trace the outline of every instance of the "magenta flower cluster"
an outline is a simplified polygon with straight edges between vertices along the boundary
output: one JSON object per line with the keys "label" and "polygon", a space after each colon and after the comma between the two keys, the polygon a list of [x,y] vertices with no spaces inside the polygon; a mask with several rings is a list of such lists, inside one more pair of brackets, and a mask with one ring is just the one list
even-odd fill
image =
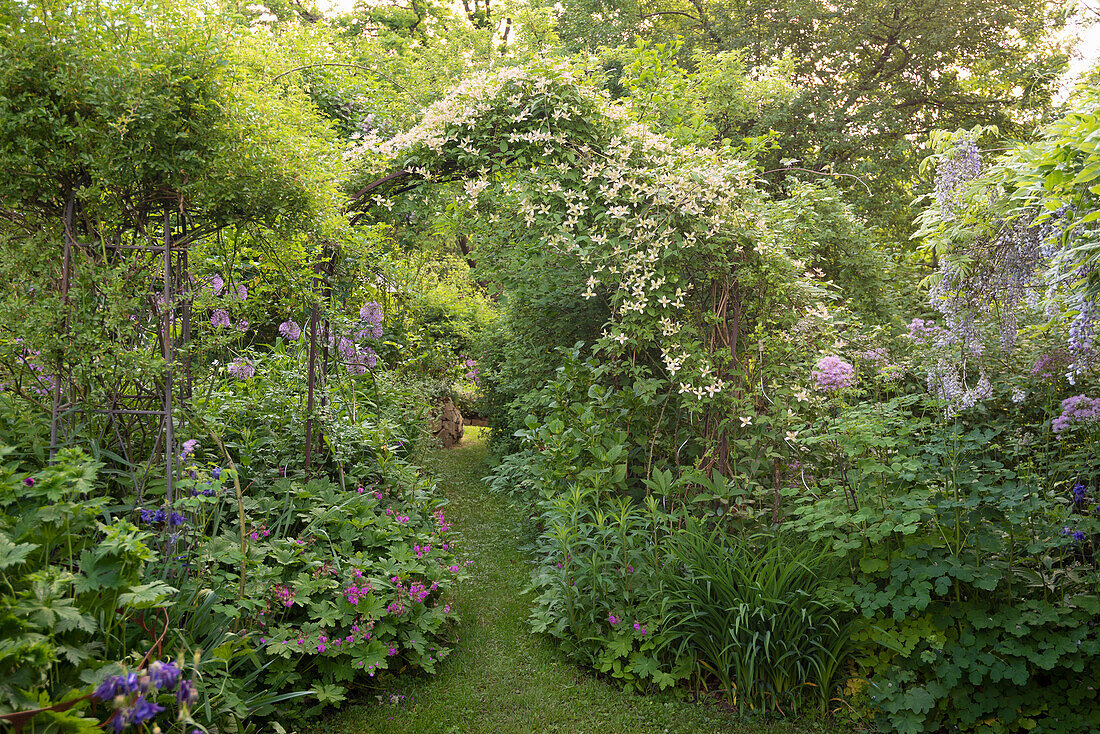
{"label": "magenta flower cluster", "polygon": [[830,355],[822,358],[817,362],[816,369],[812,372],[812,376],[815,380],[817,389],[828,391],[851,387],[854,383],[855,370],[851,364],[834,355]]}
{"label": "magenta flower cluster", "polygon": [[345,590],[345,596],[349,603],[357,606],[360,600],[374,589],[368,580],[360,585],[352,583]]}
{"label": "magenta flower cluster", "polygon": [[452,527],[450,523],[445,520],[444,509],[440,508],[433,513],[436,519],[439,527],[439,531],[441,534],[449,531]]}
{"label": "magenta flower cluster", "polygon": [[284,585],[278,585],[273,588],[276,599],[284,606],[289,608],[294,605],[295,591]]}

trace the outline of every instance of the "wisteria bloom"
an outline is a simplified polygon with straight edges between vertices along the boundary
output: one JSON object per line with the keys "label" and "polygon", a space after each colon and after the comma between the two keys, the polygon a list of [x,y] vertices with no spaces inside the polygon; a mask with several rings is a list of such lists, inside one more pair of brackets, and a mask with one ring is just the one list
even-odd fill
{"label": "wisteria bloom", "polygon": [[292,341],[298,340],[301,336],[301,327],[294,320],[288,320],[281,323],[278,328],[279,333],[285,338]]}
{"label": "wisteria bloom", "polygon": [[854,382],[855,369],[852,365],[836,356],[831,355],[821,358],[812,374],[816,382],[817,389],[828,391],[851,387]]}
{"label": "wisteria bloom", "polygon": [[944,219],[951,219],[956,209],[962,206],[963,200],[961,192],[965,184],[977,178],[982,168],[981,154],[975,142],[970,140],[957,140],[953,148],[937,163],[937,175],[935,189],[935,195]]}
{"label": "wisteria bloom", "polygon": [[360,318],[367,323],[375,325],[380,325],[383,318],[383,313],[381,305],[376,302],[367,302],[360,308]]}

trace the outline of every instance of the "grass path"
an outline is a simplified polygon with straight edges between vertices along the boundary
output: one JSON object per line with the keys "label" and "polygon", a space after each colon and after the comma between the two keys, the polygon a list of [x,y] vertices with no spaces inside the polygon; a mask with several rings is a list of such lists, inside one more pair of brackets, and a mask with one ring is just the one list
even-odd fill
{"label": "grass path", "polygon": [[512,732],[555,732],[585,734],[647,734],[717,732],[764,734],[811,731],[795,725],[738,721],[714,709],[681,702],[670,696],[659,697],[632,695],[578,668],[546,639],[530,634],[526,623],[531,601],[519,593],[528,580],[529,566],[521,547],[524,543],[523,514],[507,499],[488,491],[480,480],[485,473],[486,448],[482,429],[468,429],[462,444],[449,451],[436,453],[428,463],[450,503],[446,515],[460,535],[459,554],[473,561],[470,579],[459,587],[454,606],[462,621],[456,632],[460,643],[435,676],[400,680],[392,693],[396,702],[371,700],[361,705],[346,707],[315,729],[313,734],[505,734]]}

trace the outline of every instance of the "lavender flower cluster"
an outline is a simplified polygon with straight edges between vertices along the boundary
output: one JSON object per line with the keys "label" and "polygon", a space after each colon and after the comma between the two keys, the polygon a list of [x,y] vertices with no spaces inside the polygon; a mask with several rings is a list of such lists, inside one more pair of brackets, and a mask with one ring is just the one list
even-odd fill
{"label": "lavender flower cluster", "polygon": [[[377,340],[383,336],[382,322],[384,314],[381,305],[376,302],[367,302],[360,308],[360,322],[344,331],[330,323],[323,337],[329,348],[337,351],[349,372],[356,375],[362,375],[376,366],[378,358],[377,353],[370,347],[362,347],[357,343],[366,340]],[[293,320],[289,319],[279,324],[278,331],[288,341],[296,341],[302,337],[302,327]]]}
{"label": "lavender flower cluster", "polygon": [[158,660],[151,663],[146,670],[115,676],[108,676],[92,694],[93,698],[102,701],[113,700],[115,711],[109,722],[114,732],[120,732],[130,726],[140,727],[154,718],[166,708],[155,701],[157,696],[174,691],[177,703],[182,711],[194,704],[198,697],[198,691],[193,681],[182,680],[182,672],[177,664]]}
{"label": "lavender flower cluster", "polygon": [[1081,423],[1089,424],[1100,421],[1100,398],[1089,398],[1082,394],[1067,398],[1061,402],[1062,411],[1060,415],[1052,421],[1052,431],[1057,434],[1061,434],[1065,430],[1074,424]]}
{"label": "lavender flower cluster", "polygon": [[834,355],[830,355],[820,359],[816,364],[816,368],[811,374],[815,380],[817,389],[827,391],[851,387],[854,383],[855,369],[851,364]]}
{"label": "lavender flower cluster", "polygon": [[226,367],[229,374],[241,380],[248,380],[255,376],[255,367],[249,360],[242,358],[237,358]]}
{"label": "lavender flower cluster", "polygon": [[[26,348],[22,348],[17,353],[17,357],[20,363],[31,371],[34,382],[25,387],[28,391],[41,396],[50,395],[56,383],[55,375],[47,374],[37,360],[41,355],[40,351]],[[22,338],[17,338],[13,341],[17,344],[24,343]],[[0,389],[4,389],[8,383],[0,383]]]}
{"label": "lavender flower cluster", "polygon": [[936,170],[935,195],[944,219],[953,218],[955,211],[964,203],[961,190],[965,184],[977,178],[981,171],[982,165],[981,154],[975,142],[968,140],[958,140],[949,152],[938,162]]}
{"label": "lavender flower cluster", "polygon": [[[220,274],[215,274],[205,282],[204,290],[215,297],[224,297],[230,300],[245,301],[248,296],[248,288],[240,283],[234,291],[227,290],[225,281]],[[227,308],[214,308],[210,319],[211,325],[220,328],[234,328]],[[236,323],[235,328],[239,331],[243,332],[248,330],[249,324],[247,320],[241,319]]]}

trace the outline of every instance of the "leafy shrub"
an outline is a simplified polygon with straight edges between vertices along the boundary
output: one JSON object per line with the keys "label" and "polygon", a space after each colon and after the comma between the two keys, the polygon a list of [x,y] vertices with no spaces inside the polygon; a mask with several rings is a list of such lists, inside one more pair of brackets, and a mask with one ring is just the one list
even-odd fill
{"label": "leafy shrub", "polygon": [[[268,480],[304,472],[305,426],[309,415],[305,398],[308,385],[307,346],[278,340],[270,352],[248,352],[246,357],[253,371],[243,376],[225,375],[196,407],[203,419],[195,428],[196,437],[206,443],[202,433],[204,423],[221,435],[243,470],[253,478]],[[341,370],[329,377],[324,402],[318,390],[315,407],[313,435],[325,439],[316,445],[310,463],[333,476],[358,468],[369,472],[377,459],[372,447],[387,444],[403,456],[418,456],[430,444],[431,435],[426,431],[428,411],[426,386],[386,372],[368,372],[360,377]],[[220,463],[221,458],[214,453],[213,460]]]}
{"label": "leafy shrub", "polygon": [[[160,580],[147,580],[146,571],[159,559],[152,534],[117,516],[111,498],[96,493],[97,463],[75,450],[61,450],[52,466],[37,468],[9,460],[0,467],[0,637],[0,713],[48,706],[81,696],[110,673],[120,672],[118,661],[145,655],[155,643],[148,630],[153,627],[152,613],[167,606],[176,590]],[[86,701],[67,711],[48,714],[55,724],[75,727],[96,722],[85,717]],[[0,445],[0,459],[13,454],[12,447]]]}
{"label": "leafy shrub", "polygon": [[531,584],[539,594],[531,620],[534,631],[549,633],[560,640],[565,650],[579,661],[622,682],[626,689],[666,688],[692,673],[694,658],[684,640],[672,627],[672,610],[662,592],[666,575],[664,551],[659,542],[669,533],[668,518],[654,501],[641,508],[628,498],[612,498],[607,492],[588,486],[575,485],[555,498],[544,502],[542,520],[545,528],[538,541],[540,563]]}
{"label": "leafy shrub", "polygon": [[[430,484],[383,445],[375,445],[380,469],[361,484],[344,487],[323,478],[306,481],[283,479],[251,488],[238,507],[226,506],[226,499],[206,489],[178,502],[196,520],[193,539],[177,561],[192,573],[184,588],[236,590],[211,604],[213,611],[242,632],[255,653],[258,685],[270,692],[289,695],[305,687],[320,705],[339,703],[356,680],[362,682],[389,668],[410,666],[430,672],[450,652],[443,633],[453,615],[442,595],[465,573],[455,554],[441,502],[432,496]],[[269,703],[252,713],[262,715],[273,712]]]}
{"label": "leafy shrub", "polygon": [[1094,694],[1100,662],[1100,634],[1095,621],[1100,605],[1100,579],[1093,543],[1100,526],[1089,498],[1095,489],[1087,474],[1090,460],[1069,442],[1038,446],[1018,442],[1009,415],[1001,420],[989,411],[947,422],[918,415],[924,401],[902,397],[874,407],[854,407],[821,435],[831,454],[830,467],[819,464],[808,471],[822,476],[813,494],[788,489],[796,505],[792,528],[826,542],[849,559],[854,579],[844,592],[863,616],[855,634],[870,683],[868,692],[886,726],[901,732],[935,731],[945,726],[959,729],[1077,731],[1082,721],[1094,726],[1100,717]]}

